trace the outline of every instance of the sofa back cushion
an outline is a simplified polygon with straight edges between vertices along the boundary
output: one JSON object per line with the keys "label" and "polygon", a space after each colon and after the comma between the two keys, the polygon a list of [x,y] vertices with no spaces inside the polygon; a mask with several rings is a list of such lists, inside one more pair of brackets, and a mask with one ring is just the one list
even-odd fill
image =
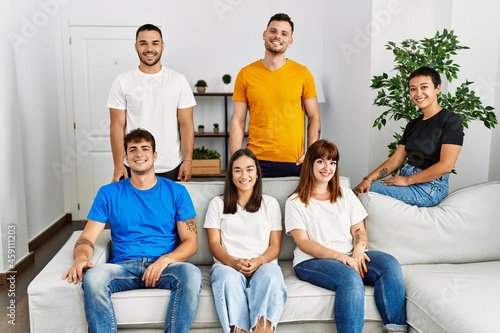
{"label": "sofa back cushion", "polygon": [[371,250],[377,250],[386,252],[395,256],[401,264],[416,264],[461,263],[500,260],[500,244],[499,240],[500,230],[500,181],[494,181],[466,187],[449,194],[438,206],[421,208],[409,205],[390,197],[376,193],[363,194],[359,196],[368,213],[367,222],[367,228],[369,243],[367,247]]}
{"label": "sofa back cushion", "polygon": [[[199,242],[198,251],[194,256],[189,259],[189,262],[198,265],[205,265],[213,263],[213,258],[209,250],[208,245],[207,234],[203,227],[205,217],[208,206],[213,197],[223,194],[224,185],[224,181],[213,181],[201,182],[193,181],[182,183],[187,189],[192,199],[197,214],[196,219],[196,223],[198,231],[198,238]],[[280,205],[282,216],[284,222],[284,213],[285,203],[288,197],[295,189],[298,183],[298,177],[284,177],[282,178],[263,178],[263,193],[276,198]],[[280,255],[278,260],[293,260],[293,252],[295,245],[292,238],[283,233],[282,238],[282,243]],[[341,177],[341,183],[343,186],[350,187],[350,179],[346,177]]]}

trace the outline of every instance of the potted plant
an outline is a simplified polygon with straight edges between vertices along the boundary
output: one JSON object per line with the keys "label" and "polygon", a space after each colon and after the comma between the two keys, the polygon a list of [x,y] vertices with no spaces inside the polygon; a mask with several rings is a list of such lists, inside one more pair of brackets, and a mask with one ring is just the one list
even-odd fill
{"label": "potted plant", "polygon": [[193,152],[192,171],[193,175],[203,175],[214,174],[212,175],[220,174],[220,158],[221,156],[219,152],[213,149],[208,149],[203,146],[194,149]]}
{"label": "potted plant", "polygon": [[197,92],[200,93],[204,93],[206,91],[206,87],[208,86],[206,81],[201,79],[197,81],[194,86],[197,88]]}
{"label": "potted plant", "polygon": [[[470,48],[459,44],[453,30],[449,31],[445,29],[440,34],[439,30],[432,38],[426,38],[418,41],[410,39],[402,41],[400,46],[390,40],[386,45],[386,49],[393,51],[395,64],[394,71],[395,75],[391,77],[386,73],[374,76],[370,88],[378,91],[373,105],[389,108],[374,121],[373,126],[380,130],[391,119],[397,121],[402,119],[409,121],[419,116],[421,113],[411,100],[407,84],[407,79],[412,71],[423,66],[428,66],[437,70],[440,74],[444,74],[449,82],[458,77],[459,65],[454,63],[450,56],[456,55],[456,51]],[[488,129],[493,128],[498,123],[492,106],[483,106],[482,101],[469,86],[473,83],[467,80],[456,89],[455,94],[442,92],[439,96],[439,105],[456,113],[461,117],[464,128],[468,128],[468,123],[473,120],[480,120]],[[405,128],[401,127],[401,132],[397,132],[392,136],[395,140],[388,145],[390,157],[393,154]]]}
{"label": "potted plant", "polygon": [[198,133],[204,133],[204,125],[199,125],[198,128]]}
{"label": "potted plant", "polygon": [[224,91],[227,92],[229,91],[229,85],[231,82],[231,75],[227,74],[225,74],[222,76],[222,80],[224,85]]}
{"label": "potted plant", "polygon": [[214,123],[213,126],[213,130],[214,134],[218,134],[219,132],[219,125],[218,123]]}

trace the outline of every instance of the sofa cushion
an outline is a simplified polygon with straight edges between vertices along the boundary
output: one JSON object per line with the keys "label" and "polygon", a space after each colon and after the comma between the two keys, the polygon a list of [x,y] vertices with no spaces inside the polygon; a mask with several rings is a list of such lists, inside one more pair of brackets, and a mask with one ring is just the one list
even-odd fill
{"label": "sofa cushion", "polygon": [[500,260],[500,243],[497,236],[500,232],[500,216],[497,205],[500,201],[500,181],[494,181],[471,186],[457,190],[449,195],[438,205],[434,207],[418,207],[409,205],[390,197],[376,193],[360,194],[359,197],[368,212],[367,223],[367,229],[370,249],[387,252],[395,256],[402,264],[461,263]]}
{"label": "sofa cushion", "polygon": [[498,283],[500,274],[500,261],[488,262],[461,264],[413,265],[402,266],[407,299],[407,322],[419,332],[449,332],[458,333],[481,332],[493,332],[498,331],[498,311],[500,307],[500,284]]}

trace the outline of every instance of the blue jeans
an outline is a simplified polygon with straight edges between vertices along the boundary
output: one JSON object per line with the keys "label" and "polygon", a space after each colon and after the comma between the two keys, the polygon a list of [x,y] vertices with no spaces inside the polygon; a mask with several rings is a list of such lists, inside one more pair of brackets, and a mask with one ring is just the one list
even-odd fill
{"label": "blue jeans", "polygon": [[[91,333],[110,332],[117,332],[117,324],[111,297],[111,293],[129,290],[147,288],[141,279],[146,269],[155,260],[145,258],[129,260],[113,264],[109,263],[96,266],[86,272],[83,281],[85,314]],[[201,271],[195,266],[189,263],[181,262],[169,265],[163,272],[155,288],[172,290],[167,310],[165,322],[165,332],[179,333],[188,332],[197,310],[202,283]]]}
{"label": "blue jeans", "polygon": [[[375,182],[371,184],[370,191],[386,195],[400,200],[408,204],[420,207],[430,207],[438,204],[448,195],[448,184],[449,174],[445,174],[445,175],[429,182],[411,185],[409,186],[399,186],[385,185],[381,182]],[[407,164],[403,168],[401,172],[401,176],[410,176],[420,172],[424,169]]]}
{"label": "blue jeans", "polygon": [[221,264],[215,264],[211,269],[211,282],[215,307],[223,330],[226,333],[230,332],[230,327],[234,326],[239,329],[243,329],[248,332],[257,325],[259,318],[267,320],[276,328],[284,308],[287,298],[287,293],[281,268],[277,264],[271,263],[266,263],[258,268],[251,277],[247,278],[243,274],[228,266]]}
{"label": "blue jeans", "polygon": [[330,290],[335,291],[334,316],[338,333],[355,332],[362,332],[364,321],[364,284],[375,286],[375,302],[382,319],[385,329],[391,331],[407,331],[406,317],[405,293],[401,269],[397,260],[392,256],[386,253],[377,251],[367,251],[366,253],[372,261],[366,262],[368,271],[363,278],[351,267],[333,259],[311,259],[297,264],[294,268],[296,274],[299,279]]}
{"label": "blue jeans", "polygon": [[259,165],[260,163],[262,173],[262,177],[281,177],[296,176],[300,176],[300,173],[302,165],[297,166],[295,162],[277,162],[265,161],[259,160]]}

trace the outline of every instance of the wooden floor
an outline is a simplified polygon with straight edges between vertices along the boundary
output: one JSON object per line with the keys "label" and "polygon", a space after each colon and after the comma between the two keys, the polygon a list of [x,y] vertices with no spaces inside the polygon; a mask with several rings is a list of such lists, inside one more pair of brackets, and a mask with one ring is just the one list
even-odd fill
{"label": "wooden floor", "polygon": [[[27,288],[32,279],[36,276],[58,251],[71,235],[73,231],[82,229],[85,224],[81,221],[75,221],[65,224],[43,244],[33,250],[35,256],[34,263],[25,270],[17,275],[14,286],[15,290],[11,289],[11,285],[0,285],[0,332],[5,333],[26,333],[30,332],[29,323]],[[12,324],[12,320],[9,309],[10,302],[15,299],[15,325]],[[16,297],[11,297],[14,291]]]}

